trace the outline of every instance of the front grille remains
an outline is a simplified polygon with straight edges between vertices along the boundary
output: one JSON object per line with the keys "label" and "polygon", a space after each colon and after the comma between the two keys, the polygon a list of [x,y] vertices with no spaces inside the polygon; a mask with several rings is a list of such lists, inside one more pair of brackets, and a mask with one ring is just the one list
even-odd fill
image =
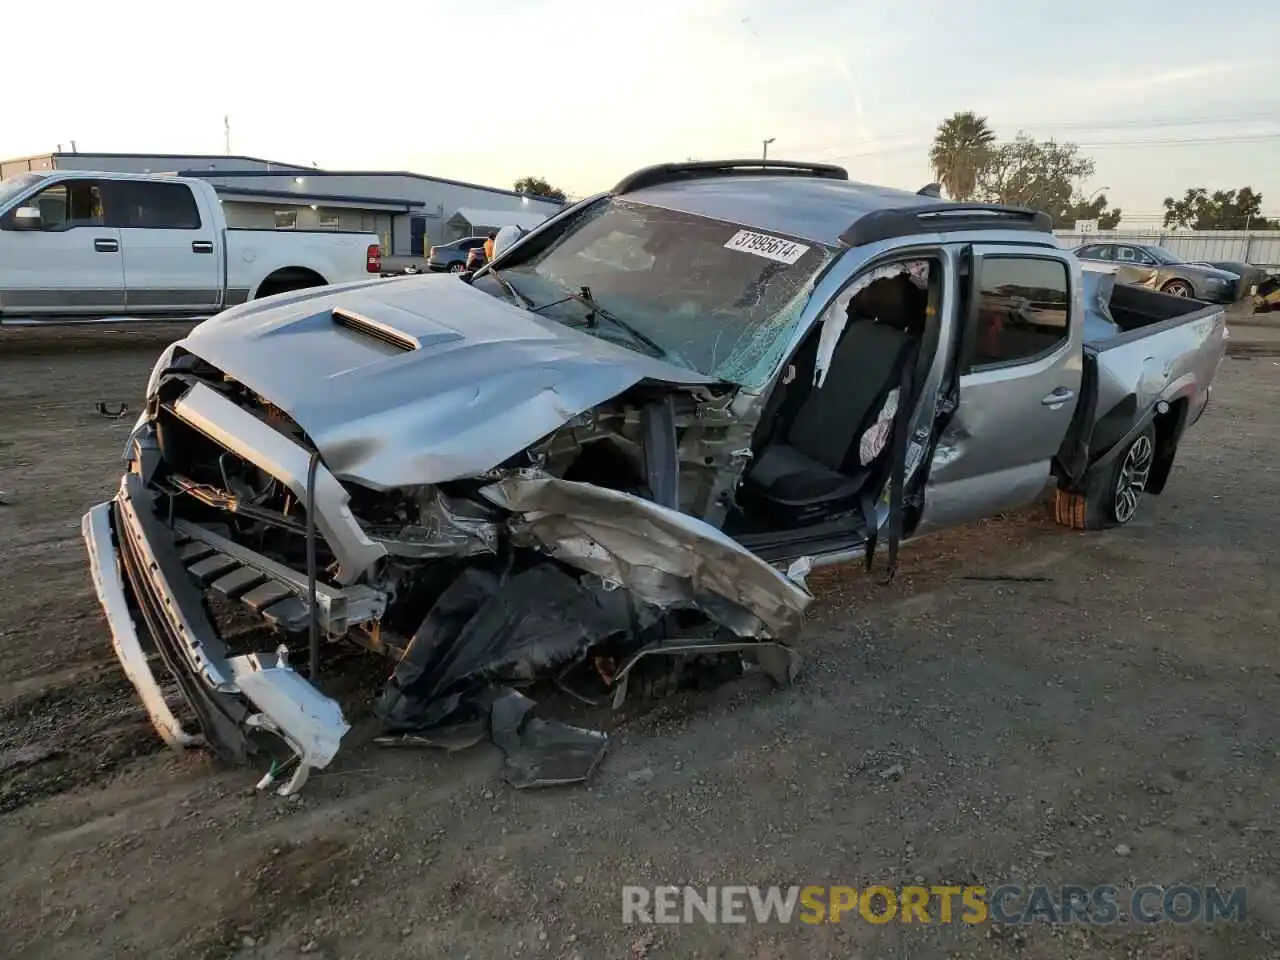
{"label": "front grille remains", "polygon": [[240,600],[270,623],[287,631],[301,631],[308,625],[308,604],[286,586],[204,543],[181,535],[177,540],[179,554],[190,576],[199,588],[209,589],[229,600]]}

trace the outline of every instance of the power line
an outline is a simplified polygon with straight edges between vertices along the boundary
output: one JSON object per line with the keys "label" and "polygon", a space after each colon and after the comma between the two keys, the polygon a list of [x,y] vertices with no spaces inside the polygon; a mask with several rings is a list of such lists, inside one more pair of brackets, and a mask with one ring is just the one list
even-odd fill
{"label": "power line", "polygon": [[[1244,114],[1180,117],[1131,118],[1111,120],[1081,120],[1053,121],[1029,120],[1024,122],[1000,124],[1022,130],[1066,130],[1070,129],[1089,130],[1134,129],[1265,122],[1280,123],[1280,113],[1271,111]],[[902,149],[926,143],[915,132],[899,132],[873,137],[857,137],[845,142],[852,144],[861,142],[870,145],[888,140],[903,142]],[[930,138],[927,142],[931,145],[934,141]],[[897,148],[875,148],[888,150]]]}
{"label": "power line", "polygon": [[1196,138],[1191,137],[1179,138],[1157,138],[1114,141],[1082,142],[1076,145],[1082,147],[1094,148],[1107,147],[1130,147],[1160,145],[1192,145],[1246,143],[1280,139],[1280,132],[1262,134]]}
{"label": "power line", "polygon": [[[1135,218],[1162,218],[1166,211],[1148,211],[1136,211],[1126,215]],[[1260,216],[1268,218],[1276,217],[1280,217],[1280,211],[1262,211],[1250,215],[1255,217]]]}
{"label": "power line", "polygon": [[[1129,214],[1122,209],[1123,218],[1126,222],[1145,223],[1163,225],[1163,215],[1152,217]],[[1237,215],[1239,220],[1244,221],[1249,219],[1256,220],[1260,219],[1271,220],[1280,219],[1276,214],[1256,214],[1252,215]]]}
{"label": "power line", "polygon": [[1201,125],[1266,121],[1273,122],[1280,121],[1280,115],[1273,112],[1266,113],[1242,114],[1231,116],[1209,116],[1174,118],[1130,119],[1120,119],[1108,121],[1083,120],[1054,122],[1030,121],[1023,123],[1001,124],[1010,127],[1045,129],[1117,129]]}
{"label": "power line", "polygon": [[[1084,142],[1076,143],[1078,147],[1092,149],[1175,146],[1222,145],[1261,142],[1280,139],[1280,132],[1273,133],[1219,137],[1202,137],[1154,138]],[[892,147],[821,157],[819,163],[896,154],[931,146],[934,140],[917,140]],[[1011,144],[1017,141],[995,141],[991,146],[998,147]]]}

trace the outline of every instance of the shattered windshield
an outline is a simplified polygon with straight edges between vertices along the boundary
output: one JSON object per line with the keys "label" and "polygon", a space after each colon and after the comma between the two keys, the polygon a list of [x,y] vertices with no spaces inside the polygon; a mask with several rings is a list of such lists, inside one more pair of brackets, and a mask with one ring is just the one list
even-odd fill
{"label": "shattered windshield", "polygon": [[9,201],[43,178],[35,174],[28,173],[0,181],[0,208],[4,207]]}
{"label": "shattered windshield", "polygon": [[[632,329],[631,335],[614,323],[596,323],[589,332],[654,355],[645,341],[660,349],[664,360],[754,389],[766,382],[808,297],[811,281],[834,253],[823,245],[720,221],[610,197],[586,210],[567,230],[525,259],[501,267],[501,275],[539,314],[573,325],[584,323],[591,312],[582,295],[585,287],[590,301]],[[505,295],[498,281],[477,284],[495,295]]]}

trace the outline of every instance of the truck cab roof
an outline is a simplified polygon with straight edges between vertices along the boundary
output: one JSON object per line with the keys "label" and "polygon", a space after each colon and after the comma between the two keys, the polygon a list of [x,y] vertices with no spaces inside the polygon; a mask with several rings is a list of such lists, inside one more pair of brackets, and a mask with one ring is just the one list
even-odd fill
{"label": "truck cab roof", "polygon": [[19,175],[28,182],[33,182],[38,179],[81,179],[131,181],[171,181],[175,179],[182,179],[188,182],[205,182],[184,177],[176,172],[163,172],[141,173],[122,171],[102,171],[86,169],[55,169],[25,172]]}
{"label": "truck cab roof", "polygon": [[1031,241],[1053,243],[1051,219],[1043,213],[1011,206],[944,201],[926,194],[850,181],[844,168],[784,161],[734,160],[666,164],[639,170],[614,187],[613,195],[698,216],[748,225],[830,246],[857,246],[896,236],[979,229],[1019,230],[1043,235]]}

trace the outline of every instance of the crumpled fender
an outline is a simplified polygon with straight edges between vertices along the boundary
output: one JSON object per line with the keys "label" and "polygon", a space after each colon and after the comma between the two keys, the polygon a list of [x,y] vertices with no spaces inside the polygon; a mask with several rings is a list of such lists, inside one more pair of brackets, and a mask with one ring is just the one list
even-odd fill
{"label": "crumpled fender", "polygon": [[785,640],[799,633],[810,593],[714,527],[697,519],[629,494],[589,484],[567,481],[539,474],[517,474],[481,488],[480,493],[494,504],[519,515],[508,524],[515,542],[535,548],[550,557],[625,588],[640,599],[662,609],[697,608],[740,637]]}

